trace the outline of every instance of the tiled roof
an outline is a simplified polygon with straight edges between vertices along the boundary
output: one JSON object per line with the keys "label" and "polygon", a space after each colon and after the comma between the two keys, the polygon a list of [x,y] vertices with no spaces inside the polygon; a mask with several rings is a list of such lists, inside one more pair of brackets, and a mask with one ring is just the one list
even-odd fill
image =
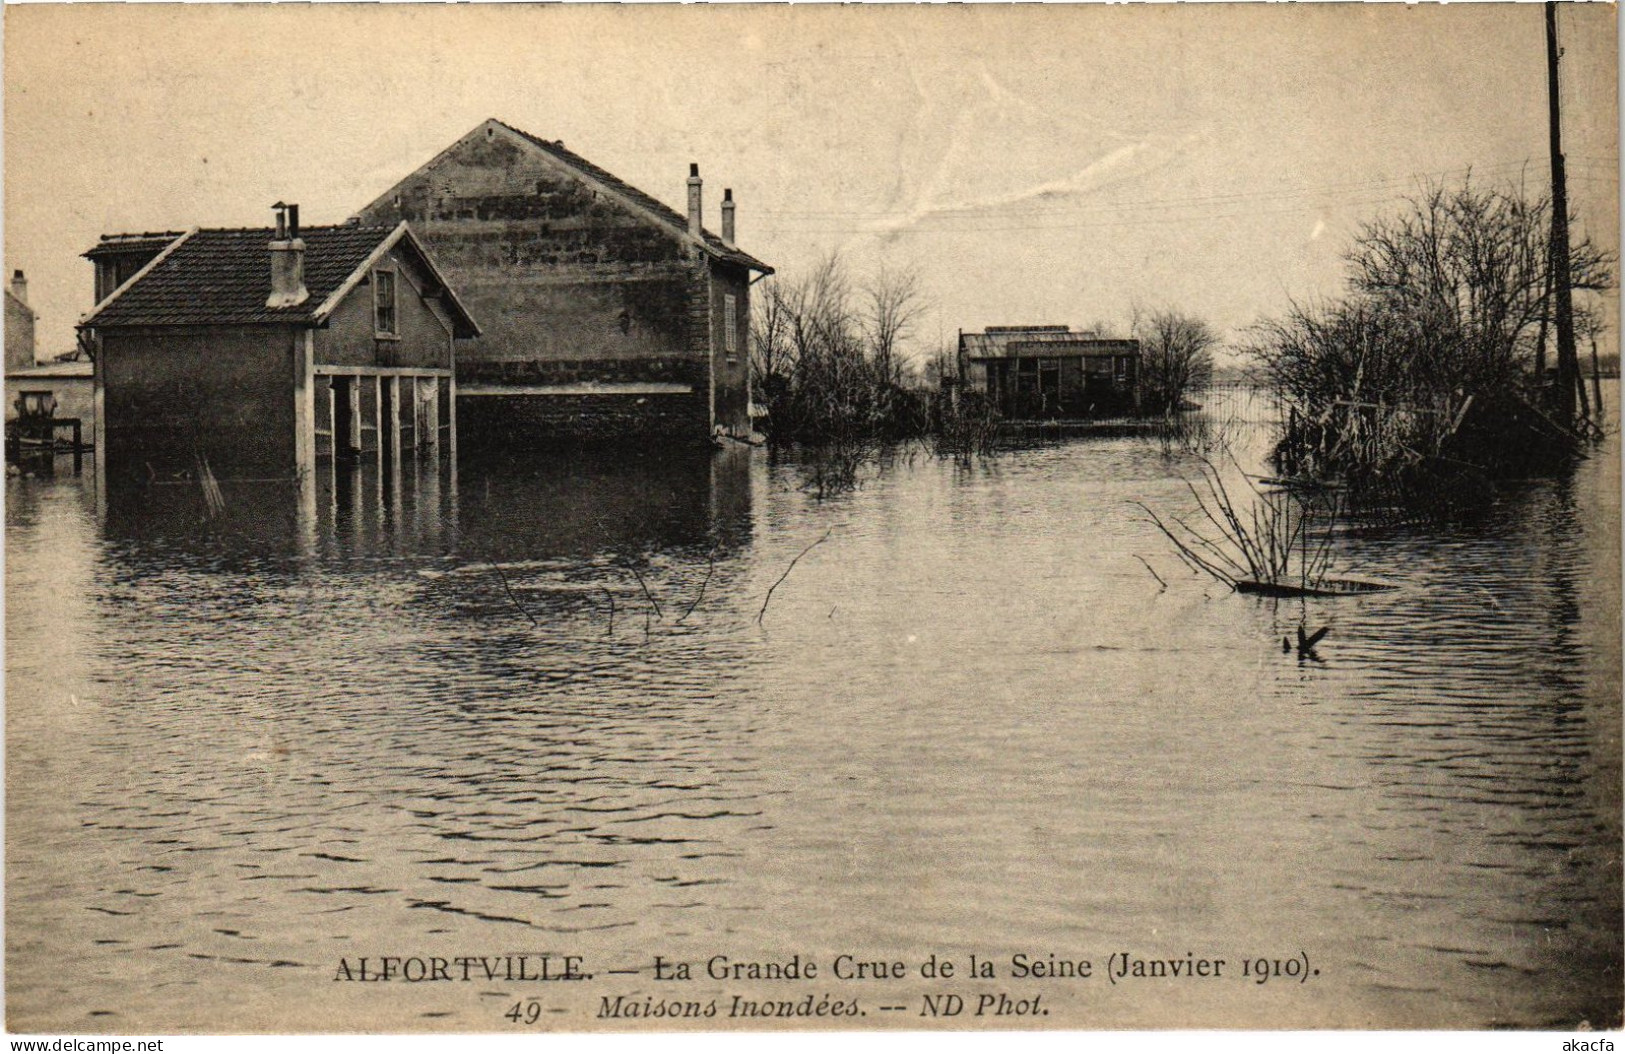
{"label": "tiled roof", "polygon": [[1054,345],[1046,354],[1057,356],[1133,354],[1138,350],[1138,341],[1100,338],[1089,332],[1072,332],[1066,327],[1048,326],[1010,327],[989,327],[985,333],[961,333],[961,346],[970,358],[994,358],[1029,352],[1032,345]]}
{"label": "tiled roof", "polygon": [[[493,121],[562,162],[574,168],[619,196],[684,232],[688,229],[687,217],[568,149],[559,141],[544,140],[500,121]],[[739,249],[728,247],[717,234],[702,229],[703,242],[714,257],[768,274],[774,273],[771,267]]]}
{"label": "tiled roof", "polygon": [[181,236],[185,232],[177,231],[168,232],[145,232],[138,234],[120,234],[102,235],[98,243],[81,255],[92,259],[106,255],[128,253],[134,251],[157,253]]}
{"label": "tiled roof", "polygon": [[[322,322],[317,312],[394,233],[395,227],[346,225],[302,228],[299,235],[304,244],[303,275],[308,297],[296,306],[274,308],[265,306],[271,292],[271,228],[200,229],[181,237],[168,252],[84,320],[83,325],[99,327],[194,325],[310,324]],[[471,337],[479,331],[452,294],[448,306]],[[432,271],[433,265],[408,233],[402,242],[414,246]]]}
{"label": "tiled roof", "polygon": [[309,295],[303,303],[287,308],[266,308],[271,289],[271,262],[269,244],[276,236],[272,228],[201,229],[191,234],[143,276],[85,322],[101,327],[127,325],[204,325],[311,322],[316,309],[356,270],[391,232],[392,228],[356,226],[303,228],[299,234],[305,245],[304,278]]}

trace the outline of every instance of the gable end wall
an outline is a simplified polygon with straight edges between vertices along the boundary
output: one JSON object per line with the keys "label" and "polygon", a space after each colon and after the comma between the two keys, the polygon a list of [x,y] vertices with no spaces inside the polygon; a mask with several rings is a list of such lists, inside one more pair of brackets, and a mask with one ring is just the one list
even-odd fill
{"label": "gable end wall", "polygon": [[694,381],[704,352],[696,352],[685,316],[693,267],[685,241],[666,227],[584,182],[563,164],[518,141],[505,130],[484,127],[411,176],[360,215],[364,223],[410,222],[483,330],[481,337],[460,347],[459,377],[466,382],[565,383],[582,380],[620,380],[649,371],[651,379]]}

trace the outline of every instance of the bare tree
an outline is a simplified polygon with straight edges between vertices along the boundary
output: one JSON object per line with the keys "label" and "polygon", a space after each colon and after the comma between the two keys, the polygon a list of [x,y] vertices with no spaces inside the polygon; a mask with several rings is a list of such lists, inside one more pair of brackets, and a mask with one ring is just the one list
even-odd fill
{"label": "bare tree", "polygon": [[863,397],[867,371],[850,279],[843,260],[832,252],[799,278],[776,277],[760,301],[753,323],[753,369],[769,415],[771,432],[780,437],[818,438],[828,433],[845,433],[859,427],[867,409]]}
{"label": "bare tree", "polygon": [[884,383],[900,384],[902,380],[901,344],[909,337],[927,305],[917,273],[911,270],[894,270],[883,268],[865,287],[863,297],[867,311],[864,325],[876,371]]}
{"label": "bare tree", "polygon": [[[1453,190],[1436,184],[1410,200],[1397,213],[1365,223],[1348,255],[1352,288],[1410,331],[1406,357],[1398,363],[1406,380],[1429,386],[1446,385],[1475,389],[1513,382],[1535,359],[1544,324],[1551,320],[1548,278],[1551,205],[1546,196],[1526,197],[1521,188],[1483,189],[1469,179]],[[1585,238],[1571,248],[1570,281],[1577,291],[1610,288],[1612,257]]]}
{"label": "bare tree", "polygon": [[873,440],[917,433],[929,426],[929,400],[906,385],[916,374],[902,351],[926,305],[917,276],[911,271],[883,271],[871,281],[854,281],[840,255],[831,253],[797,278],[777,277],[761,298],[753,323],[752,374],[770,415],[769,434],[780,439],[797,439],[829,447],[861,448]]}
{"label": "bare tree", "polygon": [[941,389],[945,383],[952,383],[958,379],[957,344],[947,343],[935,349],[921,368],[921,380],[924,385],[933,390]]}
{"label": "bare tree", "polygon": [[774,393],[786,388],[794,368],[794,348],[790,335],[790,308],[783,283],[770,278],[756,299],[751,324],[751,367],[753,388],[767,401],[772,399]]}
{"label": "bare tree", "polygon": [[[1266,321],[1255,330],[1253,350],[1282,403],[1290,408],[1282,454],[1304,471],[1378,483],[1426,477],[1436,464],[1491,466],[1533,456],[1559,426],[1529,407],[1527,391],[1530,372],[1537,373],[1552,308],[1548,272],[1551,207],[1547,198],[1526,196],[1521,188],[1485,189],[1466,181],[1454,188],[1432,186],[1393,213],[1365,224],[1348,253],[1351,295],[1321,306],[1297,305],[1282,319]],[[1572,247],[1570,279],[1576,289],[1599,291],[1611,286],[1613,257],[1584,238]],[[1556,450],[1570,438],[1558,434]]]}
{"label": "bare tree", "polygon": [[1172,308],[1145,311],[1136,305],[1132,330],[1140,343],[1140,376],[1142,405],[1149,413],[1174,413],[1190,393],[1206,389],[1211,381],[1213,366],[1213,350],[1220,342],[1207,322]]}

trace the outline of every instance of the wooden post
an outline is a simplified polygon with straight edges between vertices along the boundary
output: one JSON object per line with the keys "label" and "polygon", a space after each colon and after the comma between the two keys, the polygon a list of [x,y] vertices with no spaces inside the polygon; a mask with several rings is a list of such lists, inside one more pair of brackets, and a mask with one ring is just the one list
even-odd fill
{"label": "wooden post", "polygon": [[1605,416],[1601,383],[1599,359],[1595,335],[1591,334],[1590,343],[1593,371],[1593,384],[1595,415],[1595,422],[1601,427]]}
{"label": "wooden post", "polygon": [[1555,319],[1557,339],[1558,411],[1565,427],[1574,428],[1577,390],[1583,399],[1583,380],[1579,374],[1573,327],[1565,163],[1561,140],[1559,57],[1556,22],[1557,4],[1554,0],[1547,0],[1545,8],[1548,78],[1552,196],[1552,228],[1550,266],[1556,301]]}
{"label": "wooden post", "polygon": [[401,379],[398,375],[379,378],[388,397],[388,409],[387,418],[389,430],[388,456],[391,464],[399,466],[401,457],[400,388]]}
{"label": "wooden post", "polygon": [[306,544],[306,552],[313,551],[316,515],[316,467],[314,329],[295,330],[294,353],[296,363],[295,424],[296,473],[299,505],[299,534]]}
{"label": "wooden post", "polygon": [[438,464],[440,449],[440,409],[439,402],[441,395],[438,377],[423,378],[427,389],[424,413],[427,418],[428,448],[431,459]]}
{"label": "wooden post", "polygon": [[383,408],[384,404],[382,378],[374,374],[371,379],[374,390],[374,406],[375,462],[382,468],[385,455]]}
{"label": "wooden post", "polygon": [[107,469],[108,455],[107,450],[104,378],[105,374],[105,343],[91,336],[94,349],[93,370],[93,416],[92,429],[95,452],[94,458],[96,511],[99,522],[104,522],[107,510]]}
{"label": "wooden post", "polygon": [[352,462],[359,463],[359,456],[362,450],[362,431],[361,412],[362,406],[361,389],[362,377],[352,375],[347,379],[346,390],[346,398],[349,406],[348,425],[349,452],[353,453]]}
{"label": "wooden post", "polygon": [[401,525],[403,468],[402,461],[400,394],[402,378],[397,374],[379,378],[388,394],[388,406],[387,421],[389,429],[387,476],[389,521],[398,531]]}
{"label": "wooden post", "polygon": [[422,378],[414,375],[410,380],[410,392],[412,431],[412,447],[415,456],[420,451],[422,443],[421,438],[423,409],[422,396],[420,385]]}
{"label": "wooden post", "polygon": [[314,398],[314,330],[294,330],[292,354],[294,358],[294,419],[295,475],[303,487],[305,480],[314,478],[315,441]]}

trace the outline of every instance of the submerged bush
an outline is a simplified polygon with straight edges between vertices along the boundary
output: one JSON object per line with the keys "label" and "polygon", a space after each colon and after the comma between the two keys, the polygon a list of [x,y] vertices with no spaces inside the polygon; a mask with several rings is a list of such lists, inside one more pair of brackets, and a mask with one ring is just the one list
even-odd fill
{"label": "submerged bush", "polygon": [[935,450],[938,456],[951,458],[961,464],[969,464],[975,457],[991,455],[996,446],[1000,416],[992,401],[981,392],[959,391],[956,397],[939,399],[934,431]]}
{"label": "submerged bush", "polygon": [[909,386],[901,349],[925,304],[916,278],[908,272],[884,272],[860,287],[855,287],[842,260],[833,254],[799,279],[772,279],[760,297],[752,327],[752,379],[770,440],[851,448],[870,441],[924,436],[930,426],[930,402],[924,392]]}
{"label": "submerged bush", "polygon": [[[1515,189],[1485,190],[1468,181],[1456,188],[1433,187],[1392,215],[1365,224],[1347,255],[1350,291],[1344,298],[1319,306],[1295,305],[1286,316],[1257,325],[1250,350],[1283,409],[1284,433],[1278,453],[1286,470],[1318,477],[1340,477],[1358,486],[1392,485],[1442,457],[1484,467],[1531,445],[1529,426],[1541,416],[1536,385],[1552,314],[1547,271],[1550,206],[1545,198],[1529,199]],[[1576,289],[1602,290],[1611,284],[1611,257],[1583,239],[1571,253],[1571,279]],[[1528,406],[1521,416],[1508,407]]]}
{"label": "submerged bush", "polygon": [[1200,486],[1189,478],[1185,481],[1199,514],[1187,520],[1171,514],[1159,514],[1141,502],[1135,502],[1188,566],[1232,588],[1245,582],[1318,588],[1325,584],[1331,563],[1333,535],[1344,511],[1338,491],[1261,489],[1243,473],[1239,477],[1247,490],[1233,496],[1216,465],[1203,457]]}

